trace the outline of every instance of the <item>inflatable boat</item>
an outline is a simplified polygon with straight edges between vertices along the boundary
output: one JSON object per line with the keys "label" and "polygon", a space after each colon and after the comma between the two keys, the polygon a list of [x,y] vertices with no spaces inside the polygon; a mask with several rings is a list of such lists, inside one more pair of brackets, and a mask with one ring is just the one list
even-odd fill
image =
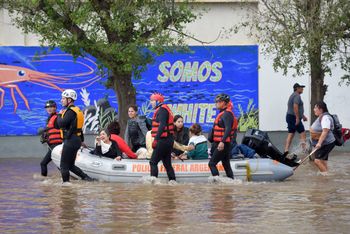
{"label": "inflatable boat", "polygon": [[[129,183],[136,182],[140,182],[142,178],[150,175],[150,169],[149,160],[125,159],[119,161],[91,154],[88,149],[83,149],[78,151],[75,164],[91,177],[101,181]],[[277,161],[265,158],[258,158],[260,159],[238,160],[231,160],[231,166],[234,172],[235,178],[241,179],[245,181],[282,181],[293,175],[293,169]],[[172,161],[172,163],[176,176],[178,182],[188,182],[192,183],[199,182],[199,183],[208,182],[208,179],[211,174],[208,164],[208,160],[187,160],[183,161],[179,160]],[[62,145],[57,145],[52,152],[52,159],[56,166],[59,168],[62,149]],[[164,167],[160,161],[158,166],[159,170],[159,178],[168,178]],[[221,175],[225,175],[223,166],[219,163],[217,166]],[[72,176],[76,177],[73,173]]]}

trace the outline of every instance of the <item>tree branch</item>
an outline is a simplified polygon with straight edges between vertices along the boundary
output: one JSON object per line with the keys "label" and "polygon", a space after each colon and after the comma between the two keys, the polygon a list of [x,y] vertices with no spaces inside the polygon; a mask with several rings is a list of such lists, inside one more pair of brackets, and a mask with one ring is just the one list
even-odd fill
{"label": "tree branch", "polygon": [[77,36],[77,40],[81,41],[85,41],[90,45],[92,46],[88,47],[84,46],[86,45],[82,45],[82,48],[86,51],[90,53],[94,56],[102,59],[108,62],[111,62],[110,58],[104,53],[100,51],[93,46],[94,44],[87,36],[84,30],[81,29],[78,25],[74,23],[70,17],[66,14],[63,16],[61,15],[55,10],[51,7],[43,0],[41,0],[38,5],[37,9],[42,11],[50,18],[54,21],[62,23],[62,24],[66,30],[70,32],[71,34]]}

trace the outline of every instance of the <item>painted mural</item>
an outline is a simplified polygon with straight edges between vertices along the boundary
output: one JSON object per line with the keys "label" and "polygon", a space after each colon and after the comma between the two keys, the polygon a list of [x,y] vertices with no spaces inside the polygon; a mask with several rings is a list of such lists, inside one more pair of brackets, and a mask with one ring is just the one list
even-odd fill
{"label": "painted mural", "polygon": [[[54,100],[59,104],[61,91],[67,88],[75,89],[79,96],[76,104],[84,110],[85,118],[84,133],[95,133],[100,126],[104,127],[111,121],[117,118],[117,99],[113,90],[107,90],[103,84],[107,77],[106,69],[101,70],[96,61],[92,56],[74,58],[69,54],[62,52],[58,47],[50,51],[46,48],[38,47],[0,47],[0,135],[36,135],[39,129],[44,126],[47,118],[44,103],[48,100]],[[216,94],[224,92],[230,95],[235,107],[234,112],[239,118],[240,131],[250,127],[258,127],[258,46],[230,46],[200,47],[191,47],[191,53],[168,53],[156,58],[156,62],[148,67],[146,71],[141,75],[142,79],[134,79],[133,83],[137,91],[137,103],[140,107],[140,114],[151,117],[153,112],[149,103],[149,97],[152,92],[157,91],[163,93],[174,114],[181,114],[184,118],[185,125],[189,126],[195,122],[200,123],[205,132],[211,127],[216,114],[214,99]]]}

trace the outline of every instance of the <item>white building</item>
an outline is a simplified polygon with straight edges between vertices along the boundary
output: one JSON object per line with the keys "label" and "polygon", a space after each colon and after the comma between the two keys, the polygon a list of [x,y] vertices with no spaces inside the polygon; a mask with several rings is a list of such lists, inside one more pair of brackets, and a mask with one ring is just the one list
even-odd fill
{"label": "white building", "polygon": [[[260,129],[268,131],[282,131],[286,130],[285,115],[287,107],[287,101],[289,96],[293,91],[292,87],[295,82],[306,85],[302,98],[304,102],[306,115],[310,118],[312,111],[310,104],[310,80],[308,76],[295,78],[290,74],[283,76],[281,72],[277,72],[273,71],[271,59],[260,54],[259,59],[260,68],[259,73],[259,115]],[[258,1],[254,0],[247,1],[243,5],[241,0],[201,0],[199,5],[198,12],[204,6],[207,10],[200,19],[192,23],[188,26],[188,30],[197,38],[203,41],[212,42],[210,45],[253,45],[258,44],[253,39],[248,37],[244,31],[228,37],[218,37],[218,35],[223,35],[223,28],[228,28],[248,14],[252,8],[258,9]],[[343,72],[336,67],[332,72],[334,76],[325,78],[326,83],[329,87],[325,99],[331,113],[337,113],[344,127],[350,127],[350,111],[345,107],[350,106],[350,88],[344,85],[342,87],[338,86],[339,78]],[[6,11],[0,9],[0,46],[39,46],[38,37],[24,34],[12,24],[10,19]],[[200,43],[194,40],[189,40],[189,45],[200,45]],[[309,128],[310,122],[306,122],[304,127]]]}

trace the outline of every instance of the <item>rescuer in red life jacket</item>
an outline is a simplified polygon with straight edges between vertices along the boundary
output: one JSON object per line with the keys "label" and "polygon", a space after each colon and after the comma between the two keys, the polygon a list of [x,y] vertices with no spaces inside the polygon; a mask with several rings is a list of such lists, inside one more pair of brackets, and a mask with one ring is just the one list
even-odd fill
{"label": "rescuer in red life jacket", "polygon": [[234,179],[234,177],[230,162],[231,141],[234,136],[235,132],[237,128],[237,122],[232,111],[232,102],[230,101],[230,97],[226,94],[220,94],[215,97],[216,108],[220,110],[220,112],[217,116],[214,122],[212,136],[212,145],[211,149],[212,155],[208,165],[214,178],[220,174],[216,166],[220,160],[221,161],[226,173],[227,177]]}
{"label": "rescuer in red life jacket", "polygon": [[164,102],[164,96],[159,93],[153,93],[150,98],[150,102],[152,106],[155,110],[152,120],[152,127],[151,134],[154,139],[152,144],[153,152],[150,161],[151,172],[151,176],[158,177],[158,164],[161,159],[167,172],[168,177],[170,181],[176,181],[174,170],[171,164],[171,154],[174,142],[174,126],[173,115],[170,109]]}
{"label": "rescuer in red life jacket", "polygon": [[58,145],[62,143],[62,139],[61,137],[60,130],[57,123],[57,115],[56,110],[57,106],[55,102],[52,100],[48,100],[45,105],[45,108],[49,116],[47,120],[46,128],[42,134],[41,138],[41,142],[43,143],[47,143],[49,148],[48,151],[44,157],[40,164],[41,168],[41,175],[46,177],[48,172],[47,167],[47,166],[51,161],[51,153],[53,148]]}

